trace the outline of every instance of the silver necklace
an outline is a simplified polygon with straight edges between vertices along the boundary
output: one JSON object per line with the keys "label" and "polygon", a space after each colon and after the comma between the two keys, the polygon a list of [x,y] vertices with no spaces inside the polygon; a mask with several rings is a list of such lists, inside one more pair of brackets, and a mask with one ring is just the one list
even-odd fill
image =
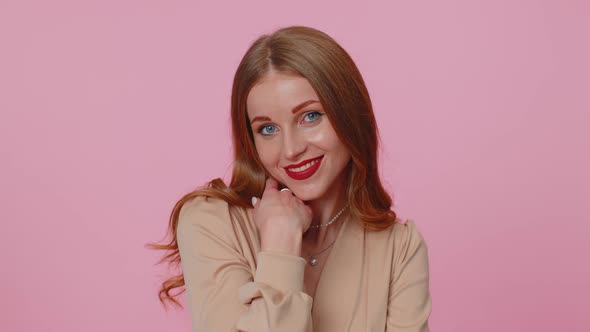
{"label": "silver necklace", "polygon": [[[330,245],[323,249],[319,252],[312,254],[308,260],[308,263],[312,266],[316,266],[318,263],[318,256],[334,245],[334,242],[335,244],[337,237]],[[330,225],[335,221],[337,220],[344,210],[348,205],[347,203],[328,223],[316,225],[313,225],[309,228],[316,228],[325,227]]]}
{"label": "silver necklace", "polygon": [[344,210],[348,205],[347,203],[330,221],[324,224],[311,225],[308,230],[310,229],[317,228],[325,227],[330,225],[336,220],[337,220]]}

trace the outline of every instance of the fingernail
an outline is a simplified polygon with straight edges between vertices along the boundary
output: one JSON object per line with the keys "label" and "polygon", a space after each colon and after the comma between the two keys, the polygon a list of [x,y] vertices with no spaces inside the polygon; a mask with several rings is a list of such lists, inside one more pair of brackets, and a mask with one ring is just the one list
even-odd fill
{"label": "fingernail", "polygon": [[254,206],[258,200],[256,197],[252,197],[252,205]]}

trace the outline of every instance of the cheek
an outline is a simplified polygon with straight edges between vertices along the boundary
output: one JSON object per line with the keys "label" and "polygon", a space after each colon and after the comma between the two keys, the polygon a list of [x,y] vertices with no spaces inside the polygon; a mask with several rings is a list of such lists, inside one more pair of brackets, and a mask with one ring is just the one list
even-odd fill
{"label": "cheek", "polygon": [[321,142],[318,146],[323,150],[330,154],[332,162],[334,162],[334,166],[338,167],[347,163],[351,156],[347,148],[338,137],[334,131],[332,131],[324,136]]}
{"label": "cheek", "polygon": [[314,136],[312,140],[315,145],[321,149],[327,152],[341,152],[344,147],[343,145],[332,128],[327,128],[326,130],[318,131]]}
{"label": "cheek", "polygon": [[259,158],[263,164],[267,167],[271,167],[279,162],[279,154],[280,150],[278,149],[276,145],[271,142],[263,140],[256,141],[256,146]]}

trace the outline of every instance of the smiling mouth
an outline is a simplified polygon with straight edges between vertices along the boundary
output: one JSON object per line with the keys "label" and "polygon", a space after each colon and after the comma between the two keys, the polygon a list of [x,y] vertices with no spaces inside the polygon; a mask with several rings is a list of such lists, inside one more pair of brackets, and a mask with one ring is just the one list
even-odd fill
{"label": "smiling mouth", "polygon": [[297,167],[286,167],[284,168],[287,174],[290,177],[297,180],[301,180],[306,179],[312,176],[318,169],[324,156],[322,156],[311,160],[304,164]]}

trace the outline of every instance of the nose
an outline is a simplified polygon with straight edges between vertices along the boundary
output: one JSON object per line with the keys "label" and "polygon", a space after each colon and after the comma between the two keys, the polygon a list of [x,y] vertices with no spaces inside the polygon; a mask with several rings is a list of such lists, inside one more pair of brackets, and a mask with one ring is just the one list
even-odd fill
{"label": "nose", "polygon": [[306,151],[307,145],[304,138],[296,131],[291,130],[290,132],[284,131],[283,144],[282,148],[284,157],[289,160],[293,160],[293,161],[297,160],[300,155]]}

